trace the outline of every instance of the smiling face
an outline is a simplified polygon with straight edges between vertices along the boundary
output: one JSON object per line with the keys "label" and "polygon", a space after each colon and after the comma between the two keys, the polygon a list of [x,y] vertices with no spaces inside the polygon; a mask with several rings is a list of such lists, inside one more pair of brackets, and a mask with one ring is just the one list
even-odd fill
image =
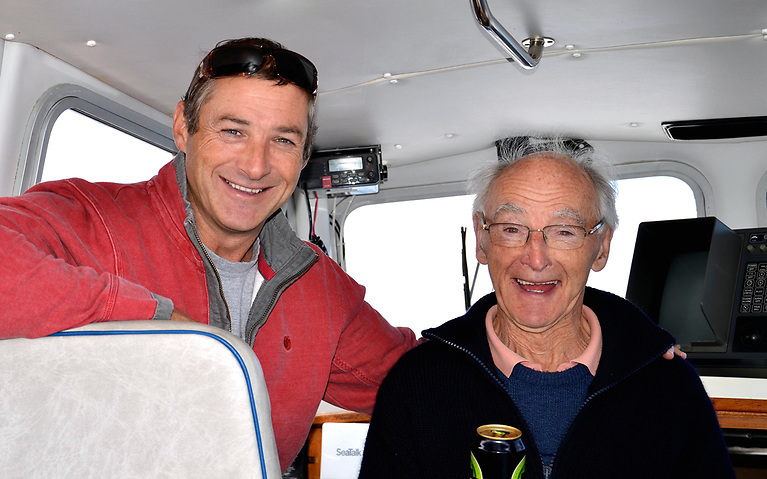
{"label": "smiling face", "polygon": [[277,85],[272,81],[246,77],[225,77],[217,80],[212,93],[200,110],[198,130],[193,134],[189,133],[183,113],[183,103],[178,104],[174,118],[174,135],[178,148],[186,154],[186,170],[188,182],[188,197],[193,209],[203,243],[217,254],[232,261],[241,261],[259,234],[266,220],[284,204],[293,192],[304,164],[302,155],[308,127],[309,100],[307,94],[293,84]]}
{"label": "smiling face", "polygon": [[[498,301],[498,319],[508,320],[521,330],[529,332],[545,332],[556,325],[580,320],[584,290],[590,269],[601,270],[606,264],[612,232],[606,227],[604,232],[587,236],[584,246],[573,250],[559,250],[548,247],[541,233],[533,231],[526,245],[515,247],[504,247],[493,244],[488,231],[482,230],[482,214],[476,214],[473,222],[477,238],[477,259],[487,265]],[[596,194],[593,184],[586,174],[569,158],[549,153],[541,153],[522,158],[502,172],[491,185],[484,208],[486,223],[515,223],[525,225],[534,230],[550,225],[561,224],[577,225],[589,230],[600,221],[596,209]]]}

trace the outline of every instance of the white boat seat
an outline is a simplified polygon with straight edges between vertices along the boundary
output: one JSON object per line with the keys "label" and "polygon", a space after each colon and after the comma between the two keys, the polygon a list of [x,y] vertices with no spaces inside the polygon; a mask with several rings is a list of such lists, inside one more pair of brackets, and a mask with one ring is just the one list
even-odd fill
{"label": "white boat seat", "polygon": [[232,334],[207,325],[165,321],[126,321],[95,324],[37,339],[0,340],[0,478],[281,478],[271,419],[270,405],[260,364],[250,347]]}

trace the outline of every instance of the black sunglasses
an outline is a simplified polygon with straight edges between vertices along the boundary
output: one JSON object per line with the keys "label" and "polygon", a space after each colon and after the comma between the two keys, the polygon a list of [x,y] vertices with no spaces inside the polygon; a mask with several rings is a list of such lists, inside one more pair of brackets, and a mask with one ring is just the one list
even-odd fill
{"label": "black sunglasses", "polygon": [[214,78],[237,75],[245,75],[257,73],[265,62],[264,58],[272,58],[275,71],[280,78],[301,88],[315,98],[317,93],[317,72],[315,66],[305,57],[289,50],[264,47],[240,46],[223,46],[212,51],[205,57],[201,63],[197,74],[188,88],[185,99],[189,99],[204,77]]}

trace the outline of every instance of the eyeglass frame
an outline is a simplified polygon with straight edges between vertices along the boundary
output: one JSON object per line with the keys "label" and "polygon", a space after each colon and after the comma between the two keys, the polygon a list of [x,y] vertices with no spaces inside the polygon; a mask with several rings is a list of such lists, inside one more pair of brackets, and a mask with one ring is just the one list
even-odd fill
{"label": "eyeglass frame", "polygon": [[[589,230],[582,226],[578,225],[556,224],[544,226],[543,228],[534,229],[528,226],[522,224],[501,222],[497,223],[487,223],[483,214],[482,216],[482,229],[490,234],[491,242],[497,246],[506,247],[521,247],[528,243],[533,232],[541,232],[546,245],[555,249],[565,251],[579,249],[585,244],[586,237],[595,233],[605,225],[607,219],[603,218],[593,227]],[[547,236],[544,230],[557,226],[562,227],[570,227],[582,230],[584,236],[578,236],[584,240],[577,246],[570,248],[558,248],[549,244]],[[511,246],[499,244],[493,241],[494,234],[490,231],[490,227],[496,225],[510,225],[527,229],[528,233],[524,242],[517,246]]]}
{"label": "eyeglass frame", "polygon": [[[313,63],[305,57],[288,49],[254,45],[224,45],[210,51],[201,62],[190,85],[184,97],[185,101],[190,99],[196,90],[204,83],[204,79],[213,79],[241,75],[253,75],[259,72],[265,63],[264,58],[270,56],[274,64],[274,72],[281,79],[300,88],[308,93],[312,99],[316,99],[318,88],[318,77],[317,70]],[[288,57],[293,59],[305,69],[305,73],[311,73],[312,79],[306,78],[306,83],[286,76],[280,71],[280,63],[274,54],[284,58]],[[215,64],[216,57],[222,54],[235,50],[249,51],[254,54],[257,50],[261,55],[260,62],[246,61],[235,63]],[[239,68],[234,67],[239,64]]]}

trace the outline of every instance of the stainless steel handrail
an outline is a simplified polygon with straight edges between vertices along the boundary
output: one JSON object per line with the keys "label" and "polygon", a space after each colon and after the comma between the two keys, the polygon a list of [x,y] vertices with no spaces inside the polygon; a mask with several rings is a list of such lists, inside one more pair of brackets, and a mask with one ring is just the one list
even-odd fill
{"label": "stainless steel handrail", "polygon": [[524,47],[517,42],[493,16],[490,11],[486,0],[471,0],[472,6],[475,17],[479,24],[488,34],[495,41],[521,66],[525,69],[530,70],[534,69],[540,61],[546,38],[537,36],[530,40],[529,50],[525,51]]}

